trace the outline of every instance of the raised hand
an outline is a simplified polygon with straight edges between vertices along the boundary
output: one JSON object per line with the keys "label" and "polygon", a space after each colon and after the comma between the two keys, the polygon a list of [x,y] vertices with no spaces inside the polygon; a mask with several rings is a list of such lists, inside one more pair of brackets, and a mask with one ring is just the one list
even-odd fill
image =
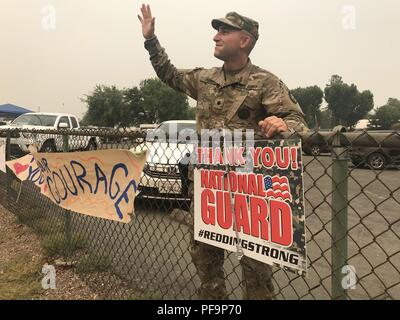
{"label": "raised hand", "polygon": [[138,17],[142,25],[142,32],[145,39],[149,39],[153,37],[154,36],[155,28],[155,17],[152,17],[152,15],[151,10],[149,5],[142,4],[141,11],[142,12],[142,16],[138,15]]}

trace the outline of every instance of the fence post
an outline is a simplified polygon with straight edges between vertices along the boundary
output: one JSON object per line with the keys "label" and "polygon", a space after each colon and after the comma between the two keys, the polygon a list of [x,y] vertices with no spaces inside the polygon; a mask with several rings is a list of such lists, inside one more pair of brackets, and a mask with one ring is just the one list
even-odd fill
{"label": "fence post", "polygon": [[[65,210],[65,225],[64,230],[65,234],[64,235],[66,243],[66,256],[69,257],[71,253],[72,245],[72,241],[71,220],[71,213],[69,210]],[[63,140],[63,152],[69,152],[69,142],[68,140],[69,138],[67,134],[62,134]]]}
{"label": "fence post", "polygon": [[340,300],[347,300],[347,291],[342,285],[343,276],[342,269],[347,263],[347,258],[348,242],[347,244],[348,218],[348,155],[347,148],[341,146],[341,137],[340,132],[343,132],[343,127],[339,126],[333,129],[335,133],[332,143],[332,249],[331,253],[332,265],[331,291],[333,299]]}
{"label": "fence post", "polygon": [[[8,210],[10,207],[9,201],[10,197],[9,193],[10,193],[11,184],[10,179],[10,170],[7,165],[6,168],[6,197],[7,199],[6,202]],[[6,135],[6,161],[10,161],[11,159],[11,133],[10,129],[8,129]]]}

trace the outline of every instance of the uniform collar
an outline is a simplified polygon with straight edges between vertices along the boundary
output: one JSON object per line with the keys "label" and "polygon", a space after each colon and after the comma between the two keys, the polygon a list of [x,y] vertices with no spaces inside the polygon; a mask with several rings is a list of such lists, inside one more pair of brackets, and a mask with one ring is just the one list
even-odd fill
{"label": "uniform collar", "polygon": [[223,67],[219,68],[216,68],[214,72],[210,75],[209,79],[214,82],[218,84],[222,87],[229,86],[233,84],[238,83],[243,85],[247,85],[248,79],[252,70],[253,66],[250,59],[249,59],[247,64],[246,65],[240,72],[236,74],[234,78],[229,81],[225,81],[225,78],[224,71]]}

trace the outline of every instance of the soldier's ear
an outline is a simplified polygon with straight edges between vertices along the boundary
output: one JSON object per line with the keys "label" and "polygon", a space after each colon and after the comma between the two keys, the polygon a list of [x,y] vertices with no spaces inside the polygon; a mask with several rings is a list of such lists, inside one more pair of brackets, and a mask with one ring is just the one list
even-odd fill
{"label": "soldier's ear", "polygon": [[244,33],[241,39],[241,43],[240,46],[243,50],[244,49],[250,46],[252,40],[250,36]]}

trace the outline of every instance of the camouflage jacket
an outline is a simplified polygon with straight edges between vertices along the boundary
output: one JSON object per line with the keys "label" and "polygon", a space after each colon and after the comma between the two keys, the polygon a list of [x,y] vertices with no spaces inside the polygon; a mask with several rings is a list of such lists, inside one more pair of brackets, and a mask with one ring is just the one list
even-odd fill
{"label": "camouflage jacket", "polygon": [[210,69],[199,68],[191,69],[177,69],[170,61],[165,51],[161,46],[157,38],[153,38],[145,41],[145,47],[149,52],[151,62],[159,78],[171,87],[186,94],[197,101],[196,120],[197,130],[204,129],[254,129],[256,139],[265,138],[258,125],[259,121],[273,115],[284,119],[290,129],[299,132],[307,130],[303,113],[299,105],[284,83],[277,77],[271,73],[252,64],[250,60],[243,69],[227,81],[224,72],[223,68],[218,67]]}

